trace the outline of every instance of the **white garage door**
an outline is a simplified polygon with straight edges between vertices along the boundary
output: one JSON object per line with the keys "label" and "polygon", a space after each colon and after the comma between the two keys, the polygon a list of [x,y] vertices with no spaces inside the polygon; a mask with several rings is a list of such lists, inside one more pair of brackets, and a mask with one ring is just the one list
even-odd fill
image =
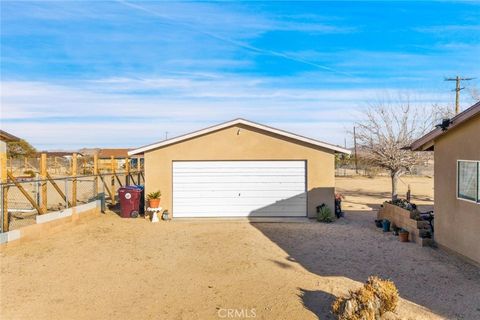
{"label": "white garage door", "polygon": [[306,180],[305,161],[178,161],[173,163],[173,217],[238,217],[243,216],[266,217],[289,216],[289,217],[306,216]]}

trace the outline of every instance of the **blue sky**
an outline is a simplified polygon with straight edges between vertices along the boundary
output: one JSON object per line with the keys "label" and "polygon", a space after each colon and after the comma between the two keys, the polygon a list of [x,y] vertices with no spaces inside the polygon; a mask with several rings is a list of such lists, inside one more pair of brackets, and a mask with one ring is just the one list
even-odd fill
{"label": "blue sky", "polygon": [[[1,128],[28,140],[39,149],[74,149],[82,147],[133,147],[163,139],[166,131],[170,137],[239,117],[245,118],[337,144],[351,144],[347,132],[369,102],[407,93],[415,103],[428,107],[433,103],[453,105],[454,93],[450,91],[455,83],[443,81],[444,77],[458,75],[480,77],[480,2],[161,2],[121,1],[1,1]],[[468,89],[479,86],[479,80],[469,81],[462,95],[462,108],[474,103]]]}

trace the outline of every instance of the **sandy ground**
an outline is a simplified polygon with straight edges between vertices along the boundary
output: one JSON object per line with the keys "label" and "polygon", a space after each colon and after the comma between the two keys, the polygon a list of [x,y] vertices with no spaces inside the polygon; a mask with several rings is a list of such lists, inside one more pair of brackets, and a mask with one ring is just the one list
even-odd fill
{"label": "sandy ground", "polygon": [[[391,199],[391,179],[388,177],[367,178],[368,177],[358,177],[336,177],[336,190],[344,195],[345,199],[342,206],[346,210],[369,210],[376,209],[383,201]],[[400,198],[406,198],[406,194],[409,186],[410,186],[412,201],[423,208],[427,209],[433,205],[433,178],[428,177],[402,176],[398,184],[398,193]]]}
{"label": "sandy ground", "polygon": [[398,312],[404,319],[480,319],[480,270],[436,249],[419,247],[412,243],[399,243],[395,236],[384,234],[373,225],[374,211],[347,212],[345,218],[330,224],[323,224],[312,221],[304,223],[250,223],[246,221],[176,221],[152,224],[140,219],[121,219],[111,212],[96,219],[36,241],[1,248],[1,290],[0,319],[225,319],[229,308],[259,319],[334,319],[328,310],[335,297],[358,287],[371,275],[391,278],[398,286],[402,299]]}

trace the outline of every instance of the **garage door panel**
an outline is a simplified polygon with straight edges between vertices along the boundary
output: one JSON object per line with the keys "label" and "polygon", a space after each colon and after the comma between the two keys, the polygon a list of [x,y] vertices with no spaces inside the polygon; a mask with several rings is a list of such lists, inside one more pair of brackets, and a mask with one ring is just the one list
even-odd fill
{"label": "garage door panel", "polygon": [[[212,168],[216,169],[221,168],[231,168],[235,169],[242,168],[264,168],[269,169],[274,168],[304,168],[304,161],[279,160],[271,161],[265,161],[260,161],[175,161],[175,170],[183,170],[185,169],[190,170],[193,168]],[[272,167],[272,163],[276,163],[274,167]]]}
{"label": "garage door panel", "polygon": [[175,172],[177,177],[181,177],[185,176],[189,177],[193,177],[197,176],[202,177],[227,176],[236,176],[240,174],[252,176],[276,176],[279,174],[279,170],[281,170],[281,174],[284,176],[295,176],[299,175],[303,173],[303,169],[295,169],[293,170],[285,169],[268,170],[260,168],[255,168],[254,172],[250,169],[246,168],[243,170],[230,170],[224,167],[223,170],[202,170],[202,172],[194,171],[187,171],[179,172],[177,169]]}
{"label": "garage door panel", "polygon": [[297,206],[302,205],[305,201],[305,197],[296,199],[290,199],[278,200],[272,197],[270,198],[244,198],[238,199],[234,197],[224,198],[213,198],[181,199],[176,199],[176,205],[182,206],[182,208],[187,206],[192,207],[207,207],[207,208],[219,206],[228,207],[242,206],[251,210],[257,209],[261,207],[275,204],[279,201],[289,201],[291,206]]}
{"label": "garage door panel", "polygon": [[[222,187],[222,191],[235,191],[239,192],[252,191],[268,191],[272,190],[272,184],[259,182],[249,182],[251,183],[238,184],[240,183],[224,184]],[[180,185],[175,185],[173,191],[176,192],[195,192],[199,191],[218,192],[216,186],[212,186],[202,185],[203,190],[198,189],[199,185],[196,183],[184,183]],[[304,182],[296,182],[288,183],[282,182],[279,186],[279,184],[274,185],[275,190],[285,190],[294,192],[295,191],[304,189]]]}
{"label": "garage door panel", "polygon": [[305,170],[305,161],[189,161],[189,162],[173,162],[173,213],[175,217],[256,216],[306,216]]}
{"label": "garage door panel", "polygon": [[292,197],[292,193],[298,190],[294,189],[288,190],[245,190],[241,191],[237,190],[199,190],[175,191],[175,199],[181,200],[182,199],[206,199],[233,198],[237,199],[238,198],[244,199],[249,198],[263,198],[265,199],[270,198],[278,200],[286,199]]}
{"label": "garage door panel", "polygon": [[274,217],[287,216],[301,216],[299,215],[294,215],[297,210],[297,206],[274,205],[264,208],[260,208],[248,211],[245,215],[245,210],[241,207],[236,206],[226,207],[217,206],[206,209],[200,209],[194,206],[187,208],[192,214],[188,215],[175,215],[175,217],[236,217],[249,216],[266,217],[270,216]]}
{"label": "garage door panel", "polygon": [[[238,174],[240,175],[223,176],[225,175],[211,176],[207,176],[203,177],[199,176],[179,176],[175,178],[175,183],[192,183],[207,184],[216,183],[214,184],[222,183],[226,184],[249,183],[256,180],[261,181],[261,176],[257,175],[252,175]],[[265,183],[288,183],[295,182],[300,183],[304,182],[304,177],[298,175],[294,176],[276,175],[269,175],[264,177]]]}

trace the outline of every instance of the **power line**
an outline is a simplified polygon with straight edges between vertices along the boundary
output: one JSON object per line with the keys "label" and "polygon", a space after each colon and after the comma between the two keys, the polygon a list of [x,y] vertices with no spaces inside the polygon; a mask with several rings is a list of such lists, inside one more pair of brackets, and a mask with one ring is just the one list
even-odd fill
{"label": "power line", "polygon": [[465,87],[460,87],[461,80],[462,81],[467,81],[475,79],[476,78],[463,78],[459,76],[454,77],[456,78],[445,78],[444,81],[455,81],[456,83],[456,88],[451,91],[456,91],[455,110],[455,114],[458,114],[460,111],[459,103],[460,93],[461,90],[465,89]]}

